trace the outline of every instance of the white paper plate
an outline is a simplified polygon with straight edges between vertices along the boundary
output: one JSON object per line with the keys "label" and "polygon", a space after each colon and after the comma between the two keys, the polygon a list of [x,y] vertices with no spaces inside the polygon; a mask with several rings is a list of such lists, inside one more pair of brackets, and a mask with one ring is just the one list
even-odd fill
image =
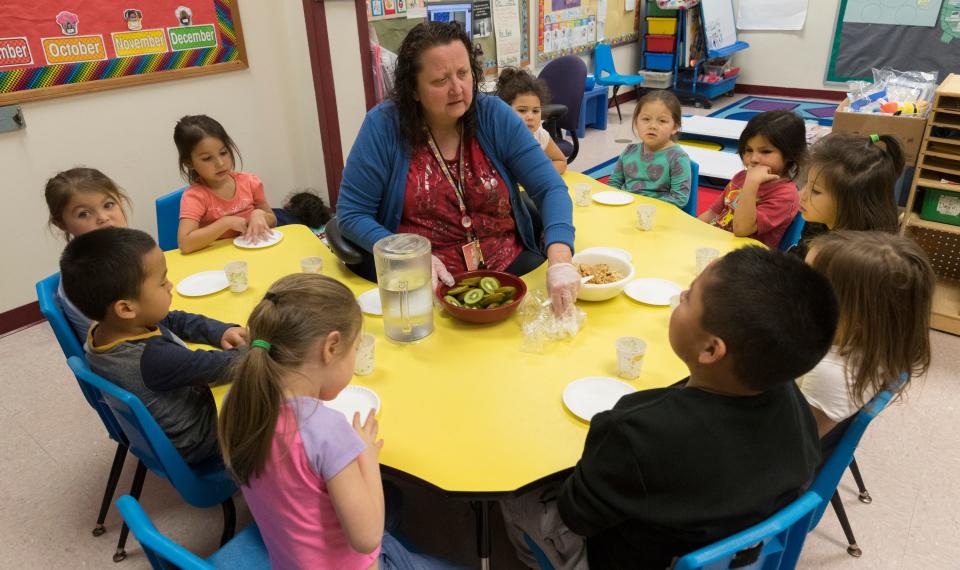
{"label": "white paper plate", "polygon": [[622,381],[607,377],[585,377],[569,383],[564,389],[562,397],[564,405],[569,411],[582,420],[589,422],[595,414],[612,409],[622,396],[636,392],[636,389]]}
{"label": "white paper plate", "polygon": [[383,313],[382,308],[381,299],[378,288],[373,288],[358,296],[357,300],[363,313],[376,316],[382,316]]}
{"label": "white paper plate", "polygon": [[632,263],[632,255],[624,249],[612,247],[591,247],[577,252],[579,254],[587,254],[592,253],[610,255],[621,258],[628,263]]}
{"label": "white paper plate", "polygon": [[634,200],[634,196],[630,193],[619,191],[604,191],[592,195],[592,199],[600,204],[611,205],[626,205],[632,203]]}
{"label": "white paper plate", "polygon": [[645,278],[632,281],[627,284],[624,289],[624,293],[631,298],[639,302],[652,305],[665,306],[669,306],[671,297],[678,295],[682,292],[682,287],[670,281],[657,278]]}
{"label": "white paper plate", "polygon": [[222,290],[228,287],[229,283],[226,274],[223,270],[211,270],[193,274],[185,278],[178,283],[176,287],[177,292],[182,296],[191,297],[208,295]]}
{"label": "white paper plate", "polygon": [[374,409],[378,414],[381,406],[380,398],[374,391],[365,387],[353,385],[348,385],[339,393],[335,399],[325,402],[326,406],[342,413],[346,418],[349,423],[352,423],[354,413],[359,411],[361,423],[365,421],[370,410]]}
{"label": "white paper plate", "polygon": [[236,237],[233,241],[234,245],[241,248],[248,249],[255,249],[269,247],[279,242],[283,239],[283,233],[278,230],[273,229],[268,239],[255,242],[247,241],[241,236]]}

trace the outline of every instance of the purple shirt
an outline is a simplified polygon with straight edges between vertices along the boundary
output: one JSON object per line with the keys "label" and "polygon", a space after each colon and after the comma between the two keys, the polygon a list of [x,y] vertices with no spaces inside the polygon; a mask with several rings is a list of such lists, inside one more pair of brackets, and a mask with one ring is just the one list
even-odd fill
{"label": "purple shirt", "polygon": [[264,538],[273,569],[296,568],[311,568],[366,569],[377,560],[380,548],[369,554],[361,554],[352,549],[334,509],[325,481],[335,476],[356,459],[366,446],[342,414],[324,406],[322,401],[308,397],[289,398],[281,408],[269,458],[262,473],[241,490]]}

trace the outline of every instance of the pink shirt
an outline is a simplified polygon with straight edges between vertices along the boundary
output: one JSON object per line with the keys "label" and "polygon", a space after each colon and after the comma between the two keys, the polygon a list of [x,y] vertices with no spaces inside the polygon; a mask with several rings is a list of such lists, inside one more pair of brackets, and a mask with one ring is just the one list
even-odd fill
{"label": "pink shirt", "polygon": [[342,414],[324,406],[320,400],[308,397],[290,398],[281,408],[269,458],[263,472],[241,490],[258,525],[274,569],[298,568],[367,569],[378,559],[380,548],[370,554],[361,554],[352,549],[335,511],[325,481],[340,473],[365,449],[365,445]]}
{"label": "pink shirt", "polygon": [[[240,216],[248,221],[257,204],[266,202],[263,183],[256,175],[242,172],[233,172],[229,174],[235,179],[236,191],[232,200],[225,200],[221,198],[211,189],[201,182],[190,186],[184,192],[181,198],[180,209],[180,219],[198,220],[200,227],[205,227],[225,216]],[[229,238],[239,236],[240,232],[229,230],[220,235],[218,239]]]}
{"label": "pink shirt", "polygon": [[[756,216],[757,232],[749,237],[756,239],[771,248],[777,248],[782,237],[798,212],[799,204],[799,194],[796,184],[791,180],[783,178],[760,185],[757,194]],[[733,215],[739,204],[740,193],[746,179],[746,169],[733,176],[721,195],[709,209],[718,215],[712,224],[733,233]]]}

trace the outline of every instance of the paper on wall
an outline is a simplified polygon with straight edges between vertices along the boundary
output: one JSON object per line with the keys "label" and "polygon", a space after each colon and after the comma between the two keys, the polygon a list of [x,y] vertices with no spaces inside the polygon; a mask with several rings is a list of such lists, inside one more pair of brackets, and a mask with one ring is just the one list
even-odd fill
{"label": "paper on wall", "polygon": [[605,39],[605,22],[607,10],[607,0],[597,0],[596,30],[596,41],[601,42]]}
{"label": "paper on wall", "polygon": [[737,28],[741,30],[799,30],[803,29],[807,12],[808,0],[740,0],[737,16]]}
{"label": "paper on wall", "polygon": [[[628,12],[634,11],[636,7],[636,0],[625,0],[625,11]],[[598,12],[599,10],[599,4],[598,6]]]}
{"label": "paper on wall", "polygon": [[518,0],[493,0],[493,14],[497,56],[497,66],[501,69],[505,67],[516,67],[520,66],[521,44],[521,36],[519,20],[519,11]]}

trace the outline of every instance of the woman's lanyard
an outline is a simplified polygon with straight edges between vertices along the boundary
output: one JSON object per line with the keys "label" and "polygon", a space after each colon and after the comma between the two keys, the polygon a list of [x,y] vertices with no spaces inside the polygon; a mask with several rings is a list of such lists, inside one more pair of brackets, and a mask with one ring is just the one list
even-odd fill
{"label": "woman's lanyard", "polygon": [[479,241],[473,230],[473,222],[467,210],[464,194],[464,161],[463,132],[460,132],[458,151],[459,158],[458,163],[458,177],[455,181],[436,143],[432,133],[428,131],[430,135],[429,140],[429,146],[440,167],[449,183],[453,188],[458,201],[459,210],[461,215],[460,223],[466,232],[467,244],[461,247],[468,270],[485,269],[485,263]]}

